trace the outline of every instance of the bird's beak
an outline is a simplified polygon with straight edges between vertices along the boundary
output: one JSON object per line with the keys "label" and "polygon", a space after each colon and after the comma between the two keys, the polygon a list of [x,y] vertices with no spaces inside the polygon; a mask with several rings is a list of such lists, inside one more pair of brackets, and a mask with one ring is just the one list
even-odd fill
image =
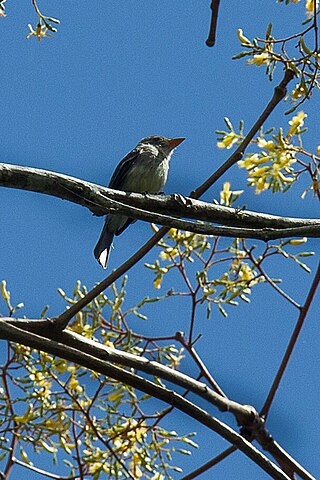
{"label": "bird's beak", "polygon": [[170,148],[173,149],[175,148],[185,140],[185,138],[173,138],[175,139],[170,139],[168,143],[169,143]]}

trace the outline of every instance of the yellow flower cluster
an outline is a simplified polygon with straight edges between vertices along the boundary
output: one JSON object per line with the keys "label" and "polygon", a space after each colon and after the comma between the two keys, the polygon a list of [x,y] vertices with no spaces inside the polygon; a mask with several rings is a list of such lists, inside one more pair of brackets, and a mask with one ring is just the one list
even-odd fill
{"label": "yellow flower cluster", "polygon": [[249,154],[242,160],[238,162],[238,166],[247,170],[249,175],[248,180],[248,184],[255,187],[255,193],[258,194],[267,189],[272,189],[273,192],[285,190],[297,179],[292,165],[296,163],[296,156],[297,148],[291,144],[291,138],[296,135],[299,135],[304,124],[304,121],[307,116],[302,110],[288,122],[290,127],[285,138],[280,129],[277,136],[273,136],[273,140],[267,140],[261,136],[257,140],[257,145],[261,150],[261,152]]}

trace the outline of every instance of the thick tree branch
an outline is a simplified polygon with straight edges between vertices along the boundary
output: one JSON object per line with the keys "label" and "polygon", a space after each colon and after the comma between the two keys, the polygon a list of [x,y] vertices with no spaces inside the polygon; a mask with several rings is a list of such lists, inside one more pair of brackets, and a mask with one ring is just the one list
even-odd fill
{"label": "thick tree branch", "polygon": [[[320,219],[307,219],[283,217],[242,210],[211,204],[179,195],[144,195],[117,191],[69,176],[44,170],[0,163],[0,186],[27,190],[58,197],[84,206],[96,214],[117,213],[124,214],[137,219],[201,234],[222,236],[260,239],[266,241],[279,238],[308,236],[320,238]],[[201,222],[210,222],[221,223],[225,226],[213,226],[207,223],[197,223],[180,219],[182,218],[192,218]]]}
{"label": "thick tree branch", "polygon": [[234,445],[258,465],[273,478],[278,480],[290,480],[288,476],[248,441],[225,424],[213,417],[204,410],[175,392],[167,389],[128,371],[73,348],[65,345],[60,342],[49,339],[21,329],[1,319],[0,321],[1,325],[1,338],[23,344],[30,347],[58,356],[67,360],[78,364],[131,386],[171,405],[185,413],[221,436]]}
{"label": "thick tree branch", "polygon": [[[256,439],[263,448],[270,453],[277,461],[286,465],[290,471],[296,471],[304,480],[315,480],[312,476],[278,444],[274,440],[265,427],[264,421],[257,413],[254,407],[240,404],[224,397],[208,387],[205,383],[196,380],[185,374],[154,361],[123,351],[108,347],[93,340],[88,339],[74,332],[67,330],[61,332],[56,330],[56,325],[50,320],[42,319],[38,320],[22,319],[13,319],[9,317],[0,319],[0,339],[8,324],[18,328],[20,332],[30,332],[50,340],[57,341],[65,347],[88,355],[92,358],[106,362],[112,366],[113,363],[124,367],[131,368],[168,381],[172,384],[186,389],[204,399],[222,412],[228,412],[232,414],[244,432],[249,435],[251,440]],[[19,343],[25,343],[21,339]]]}
{"label": "thick tree branch", "polygon": [[3,321],[24,331],[28,331],[43,336],[48,339],[57,340],[64,345],[72,347],[78,351],[83,352],[98,359],[110,362],[144,372],[150,375],[158,377],[168,381],[173,384],[186,389],[206,400],[217,408],[222,412],[229,412],[233,414],[239,425],[258,425],[259,421],[259,415],[253,407],[249,406],[244,406],[221,395],[208,387],[208,385],[178,371],[168,367],[155,361],[150,361],[144,357],[135,355],[128,352],[108,347],[93,340],[88,339],[83,336],[69,330],[62,331],[57,331],[55,327],[55,323],[50,320],[44,319],[37,320],[23,319],[14,319],[10,317],[0,319],[0,338],[1,336]]}

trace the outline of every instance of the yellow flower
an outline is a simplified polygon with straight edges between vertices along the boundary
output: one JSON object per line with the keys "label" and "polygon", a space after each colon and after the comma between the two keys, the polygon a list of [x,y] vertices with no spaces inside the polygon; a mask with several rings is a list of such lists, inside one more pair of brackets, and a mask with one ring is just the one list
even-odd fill
{"label": "yellow flower", "polygon": [[230,206],[234,200],[238,198],[238,196],[242,194],[244,190],[233,191],[230,189],[231,185],[230,182],[225,182],[223,186],[223,190],[220,193],[220,203],[223,205]]}
{"label": "yellow flower", "polygon": [[269,151],[274,151],[276,148],[276,144],[272,141],[267,141],[263,138],[258,138],[258,142],[257,144],[259,148],[265,149]]}
{"label": "yellow flower", "polygon": [[294,100],[298,100],[299,99],[308,92],[306,85],[303,83],[301,84],[296,84],[296,86],[294,90],[293,90],[291,94],[291,98]]}
{"label": "yellow flower", "polygon": [[304,120],[307,116],[308,115],[301,111],[288,122],[291,126],[288,132],[288,136],[291,136],[297,134],[300,129],[304,124]]}
{"label": "yellow flower", "polygon": [[242,263],[241,266],[239,273],[239,276],[243,282],[248,282],[254,279],[255,277],[255,275],[253,271],[247,263]]}
{"label": "yellow flower", "polygon": [[248,60],[248,64],[254,64],[258,66],[260,66],[269,62],[270,58],[269,53],[267,52],[262,52],[262,53],[254,55],[253,58]]}
{"label": "yellow flower", "polygon": [[79,383],[77,379],[72,375],[70,381],[69,386],[71,390],[76,392],[77,393],[81,393],[83,392],[83,388]]}
{"label": "yellow flower", "polygon": [[229,149],[239,140],[237,139],[242,138],[234,132],[230,132],[223,137],[222,141],[217,142],[217,147],[222,149],[225,148]]}
{"label": "yellow flower", "polygon": [[39,42],[42,38],[47,37],[51,37],[51,35],[46,32],[48,32],[48,28],[44,25],[39,22],[35,30],[33,28],[31,24],[28,24],[28,25],[30,32],[27,36],[26,38],[28,39],[32,36],[36,36]]}
{"label": "yellow flower", "polygon": [[254,155],[249,155],[243,160],[238,161],[238,166],[241,168],[246,168],[247,170],[251,170],[257,166],[258,165],[265,163],[269,160],[269,157],[262,157],[258,154],[252,154]]}
{"label": "yellow flower", "polygon": [[299,245],[303,244],[307,242],[307,238],[305,237],[303,237],[299,239],[293,239],[288,242],[292,245]]}
{"label": "yellow flower", "polygon": [[[314,12],[315,2],[315,0],[306,0],[306,12],[308,16],[312,16]],[[319,1],[320,0],[316,0],[316,8],[318,7]]]}

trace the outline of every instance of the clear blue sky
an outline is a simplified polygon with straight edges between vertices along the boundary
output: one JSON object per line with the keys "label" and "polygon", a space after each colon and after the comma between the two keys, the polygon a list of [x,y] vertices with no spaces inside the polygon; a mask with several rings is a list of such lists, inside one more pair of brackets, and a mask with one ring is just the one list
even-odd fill
{"label": "clear blue sky", "polygon": [[[228,116],[236,125],[242,117],[247,127],[257,118],[271,96],[274,86],[265,76],[262,69],[247,66],[244,61],[232,61],[231,56],[241,51],[235,31],[241,26],[248,37],[262,34],[271,19],[274,23],[275,35],[286,35],[298,30],[304,4],[286,7],[273,0],[254,2],[247,0],[222,2],[216,48],[210,49],[204,45],[209,25],[209,1],[179,0],[109,0],[105,2],[64,2],[39,0],[39,5],[45,14],[60,18],[59,33],[39,43],[33,38],[26,40],[27,24],[37,20],[29,0],[7,3],[7,17],[1,20],[1,161],[57,171],[106,185],[117,162],[143,137],[154,134],[187,138],[173,156],[166,192],[187,194],[209,176],[227,157],[228,153],[217,149],[215,130],[224,128],[223,117]],[[26,308],[21,312],[31,318],[38,317],[44,305],[50,304],[49,315],[58,314],[64,306],[56,291],[58,286],[71,293],[78,278],[89,287],[104,277],[104,273],[92,256],[92,251],[102,226],[102,219],[93,217],[87,210],[60,200],[26,192],[0,188],[1,266],[0,279],[6,279],[15,303],[23,301]],[[296,312],[266,286],[259,286],[253,293],[251,305],[243,305],[230,311],[227,320],[215,312],[209,322],[199,315],[196,328],[204,337],[197,347],[220,384],[232,399],[261,408],[296,320]],[[319,405],[319,381],[318,362],[320,351],[319,294],[311,310],[289,367],[271,410],[268,426],[275,438],[315,476],[319,475],[319,425],[315,420]],[[296,189],[284,196],[267,194],[256,196],[250,190],[242,198],[248,209],[288,216],[319,216],[319,206],[311,196],[301,203]],[[134,326],[147,333],[166,334],[185,329],[189,313],[168,302],[159,308],[150,309],[148,322],[139,322]],[[268,477],[239,452],[204,475],[200,479],[262,479]],[[149,225],[139,222],[129,228],[125,235],[117,238],[108,269],[115,268],[131,255],[150,235]],[[274,264],[270,274],[284,277],[284,287],[298,302],[303,302],[313,277],[289,263]],[[221,441],[212,433],[200,428],[198,453],[181,461],[185,474],[221,452]],[[129,305],[147,294],[152,295],[152,274],[141,265],[132,268],[127,289]],[[305,147],[312,148],[319,143],[319,98],[317,94],[306,106],[308,134]],[[235,167],[204,197],[208,200],[217,197],[224,180],[231,179],[233,189],[245,188],[245,172]],[[180,433],[197,430],[198,424],[178,413],[173,428]],[[290,119],[284,116],[285,106],[281,105],[268,121],[269,126],[285,124]],[[317,241],[310,241],[307,250],[316,250],[319,246]],[[315,257],[308,262],[312,268],[317,264]],[[282,72],[276,71],[275,83],[281,78]],[[25,472],[24,479],[36,478]],[[148,262],[154,258],[154,252],[147,257]]]}

